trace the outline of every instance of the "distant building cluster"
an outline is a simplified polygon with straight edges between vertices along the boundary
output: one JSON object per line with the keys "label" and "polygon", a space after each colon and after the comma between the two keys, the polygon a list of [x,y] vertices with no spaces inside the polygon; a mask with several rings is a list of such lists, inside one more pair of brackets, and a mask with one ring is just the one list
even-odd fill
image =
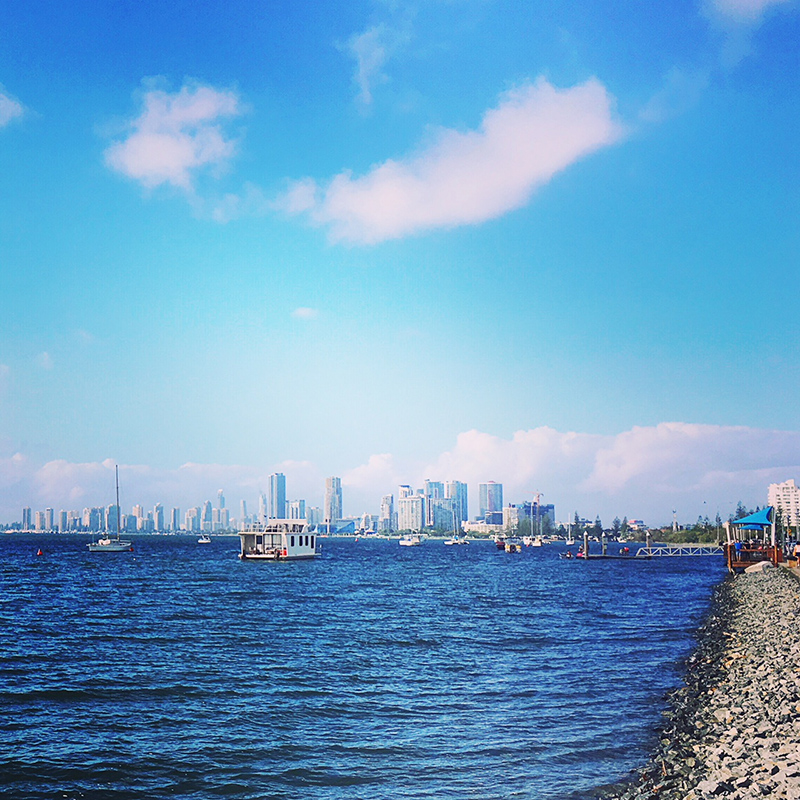
{"label": "distant building cluster", "polygon": [[425,480],[419,489],[406,484],[398,487],[397,494],[383,495],[377,515],[366,513],[356,518],[344,518],[341,478],[333,476],[326,479],[323,508],[307,506],[305,499],[287,500],[286,477],[282,472],[270,475],[267,490],[259,493],[257,513],[249,514],[246,501],[241,500],[238,517],[231,517],[222,489],[217,492],[216,506],[209,500],[182,513],[180,508],[173,508],[167,513],[160,502],[150,511],[137,504],[128,515],[115,505],[55,513],[51,508],[33,513],[30,507],[23,508],[21,530],[31,531],[90,532],[116,530],[119,518],[119,530],[128,533],[168,533],[172,532],[209,533],[231,532],[274,519],[305,520],[314,529],[340,533],[370,532],[385,534],[401,531],[420,532],[424,530],[488,532],[505,528],[516,528],[521,520],[526,519],[555,526],[555,510],[553,505],[540,505],[538,501],[504,505],[503,484],[492,481],[478,485],[478,514],[470,521],[468,501],[468,486],[465,482]]}

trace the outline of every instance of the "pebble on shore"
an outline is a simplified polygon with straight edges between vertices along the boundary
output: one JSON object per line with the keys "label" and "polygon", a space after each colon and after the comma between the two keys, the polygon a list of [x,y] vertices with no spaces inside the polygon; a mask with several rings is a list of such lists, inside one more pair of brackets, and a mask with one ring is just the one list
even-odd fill
{"label": "pebble on shore", "polygon": [[800,582],[793,571],[768,565],[764,570],[730,577],[717,587],[713,611],[701,629],[697,648],[686,664],[685,686],[672,693],[657,747],[646,767],[627,785],[602,795],[603,800],[708,800],[712,798],[800,800]]}

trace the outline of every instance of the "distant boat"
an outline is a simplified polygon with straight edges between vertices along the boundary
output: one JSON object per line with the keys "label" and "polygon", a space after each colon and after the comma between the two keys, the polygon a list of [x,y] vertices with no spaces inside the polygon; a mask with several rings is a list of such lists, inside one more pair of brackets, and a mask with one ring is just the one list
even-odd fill
{"label": "distant boat", "polygon": [[99,538],[95,541],[88,544],[89,552],[129,552],[133,550],[132,543],[128,541],[121,540],[120,535],[120,515],[118,465],[115,465],[116,493],[116,537],[111,537],[108,535]]}
{"label": "distant boat", "polygon": [[198,539],[197,542],[200,544],[207,544],[211,543],[211,538],[207,533],[203,533]]}
{"label": "distant boat", "polygon": [[241,544],[240,560],[292,560],[311,559],[317,556],[316,543],[316,536],[310,532],[306,521],[293,519],[268,519],[265,523],[249,526],[239,533]]}
{"label": "distant boat", "polygon": [[456,518],[455,509],[452,510],[453,525],[453,536],[445,540],[444,544],[449,546],[456,545],[468,545],[469,543],[466,538],[461,538],[459,532]]}
{"label": "distant boat", "polygon": [[419,546],[422,544],[422,540],[421,536],[417,534],[409,535],[408,534],[400,537],[399,542],[400,546]]}

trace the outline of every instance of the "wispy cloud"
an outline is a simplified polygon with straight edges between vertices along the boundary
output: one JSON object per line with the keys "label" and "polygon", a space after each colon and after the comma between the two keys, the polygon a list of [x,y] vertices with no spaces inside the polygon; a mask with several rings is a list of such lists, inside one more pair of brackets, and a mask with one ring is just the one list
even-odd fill
{"label": "wispy cloud", "polygon": [[4,90],[0,84],[0,128],[3,128],[13,120],[24,115],[24,109],[21,103]]}
{"label": "wispy cloud", "polygon": [[319,314],[317,309],[306,307],[298,307],[290,314],[293,318],[301,320],[309,320],[317,318]]}
{"label": "wispy cloud", "polygon": [[480,223],[525,205],[535,190],[548,182],[553,176],[589,153],[612,144],[622,136],[623,127],[614,117],[612,97],[596,78],[569,89],[557,89],[542,77],[534,84],[526,85],[503,94],[497,106],[487,111],[478,130],[462,132],[451,129],[441,130],[432,145],[405,160],[387,160],[359,178],[343,171],[323,187],[308,178],[292,184],[282,200],[283,209],[295,213],[306,212],[314,223],[328,226],[333,239],[359,243],[373,243],[438,228]]}
{"label": "wispy cloud", "polygon": [[235,142],[223,131],[222,120],[241,115],[242,106],[237,94],[230,90],[219,90],[209,86],[187,83],[178,92],[172,93],[159,89],[146,90],[141,96],[142,111],[137,117],[126,124],[127,136],[111,145],[105,150],[105,161],[109,167],[139,182],[149,189],[168,183],[184,190],[191,190],[195,174],[203,168],[224,166],[235,153]]}
{"label": "wispy cloud", "polygon": [[54,364],[51,356],[48,352],[44,351],[36,357],[36,363],[43,369],[47,370],[51,370]]}
{"label": "wispy cloud", "polygon": [[792,0],[710,0],[708,7],[712,13],[721,18],[737,24],[751,25],[758,24],[768,10],[773,7],[787,4]]}
{"label": "wispy cloud", "polygon": [[639,114],[640,118],[643,122],[657,124],[684,113],[698,102],[709,85],[711,75],[709,70],[686,70],[674,68],[666,74],[662,87],[652,97]]}
{"label": "wispy cloud", "polygon": [[347,42],[346,51],[356,60],[356,69],[354,80],[359,90],[357,98],[362,105],[368,106],[373,102],[373,90],[376,85],[388,81],[383,69],[388,57],[389,44],[387,40],[388,30],[385,25],[377,25],[351,37]]}
{"label": "wispy cloud", "polygon": [[[173,469],[158,469],[142,465],[120,465],[124,508],[138,502],[150,508],[157,502],[186,509],[216,497],[216,490],[223,487],[231,509],[238,513],[239,499],[245,499],[251,511],[275,470],[285,473],[290,496],[321,504],[325,474],[341,474],[346,514],[375,513],[382,495],[396,492],[401,482],[420,487],[424,479],[465,481],[470,485],[471,503],[476,501],[478,484],[490,480],[503,483],[505,502],[519,503],[542,491],[545,502],[554,502],[559,519],[566,520],[574,511],[609,522],[615,515],[641,518],[652,525],[669,523],[676,508],[682,522],[693,522],[700,512],[727,517],[739,500],[750,506],[765,504],[768,483],[800,478],[800,432],[674,422],[640,426],[612,435],[560,431],[546,426],[517,431],[507,438],[474,429],[459,434],[452,448],[428,461],[403,461],[389,453],[373,454],[364,463],[332,472],[308,461],[285,461],[260,467],[189,463]],[[19,454],[0,462],[0,519],[16,520],[23,505],[69,509],[112,502],[114,460],[75,464],[61,459],[39,465]]]}

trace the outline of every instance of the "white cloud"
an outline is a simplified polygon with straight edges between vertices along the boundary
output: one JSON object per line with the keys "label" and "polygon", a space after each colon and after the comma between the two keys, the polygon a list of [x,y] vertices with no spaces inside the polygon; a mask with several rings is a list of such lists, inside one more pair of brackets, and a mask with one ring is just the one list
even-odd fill
{"label": "white cloud", "polygon": [[378,25],[350,38],[347,44],[347,49],[356,61],[356,68],[355,81],[359,89],[358,100],[365,105],[369,105],[373,102],[372,91],[375,84],[384,82],[388,79],[382,70],[388,56],[386,39],[387,31],[385,25]]}
{"label": "white cloud", "polygon": [[349,171],[336,175],[324,189],[308,178],[292,185],[282,200],[284,211],[307,212],[314,223],[329,226],[333,240],[372,243],[413,234],[424,230],[485,222],[526,204],[534,191],[575,161],[618,140],[624,132],[613,114],[613,99],[597,79],[561,91],[542,79],[505,93],[496,107],[487,110],[478,130],[464,132],[448,129],[440,131],[433,144],[421,152],[402,161],[389,160],[373,168],[367,175],[353,178]]}
{"label": "white cloud", "polygon": [[735,23],[751,25],[759,23],[767,10],[772,7],[786,4],[791,0],[711,0],[710,5],[712,11],[719,17]]}
{"label": "white cloud", "polygon": [[677,508],[685,521],[692,522],[703,509],[713,517],[718,509],[725,518],[739,499],[750,505],[765,504],[767,484],[800,475],[800,432],[682,423],[664,423],[650,427],[637,427],[613,436],[558,431],[545,427],[516,432],[509,440],[473,430],[459,435],[456,446],[424,469],[425,475],[437,479],[453,478],[467,481],[474,494],[478,483],[493,480],[504,483],[506,501],[516,502],[530,498],[535,491],[544,492],[544,502],[555,502],[559,517],[565,520],[573,509],[589,517],[597,513],[642,518],[654,524],[669,522],[672,508]]}
{"label": "white cloud", "polygon": [[667,73],[662,86],[647,103],[639,114],[641,121],[657,124],[679,115],[685,112],[697,103],[708,86],[710,81],[710,74],[708,70],[687,71],[675,68]]}
{"label": "white cloud", "polygon": [[24,112],[23,106],[16,100],[3,90],[3,86],[0,86],[0,128],[3,128],[13,120],[22,116]]}
{"label": "white cloud", "polygon": [[317,309],[306,307],[299,307],[293,311],[292,310],[291,316],[296,319],[307,320],[315,319],[319,313]]}
{"label": "white cloud", "polygon": [[[473,515],[476,510],[478,483],[494,480],[503,483],[505,502],[520,503],[541,491],[543,502],[555,503],[558,519],[567,520],[576,511],[589,518],[599,514],[606,524],[615,516],[643,519],[650,524],[669,524],[675,508],[681,522],[693,522],[700,513],[726,518],[739,500],[752,507],[765,504],[768,483],[800,478],[800,432],[674,422],[633,428],[615,435],[558,431],[548,426],[518,431],[506,438],[475,430],[460,433],[453,447],[428,463],[399,461],[389,453],[372,455],[365,463],[335,472],[325,472],[309,461],[285,461],[262,468],[233,465],[187,463],[175,469],[158,469],[141,465],[119,465],[123,508],[139,503],[150,509],[157,502],[186,509],[216,498],[217,489],[223,488],[232,514],[238,516],[240,498],[246,500],[251,513],[257,509],[258,493],[267,488],[271,472],[284,472],[290,498],[305,498],[309,506],[322,504],[325,473],[342,476],[345,514],[376,513],[382,494],[396,494],[399,483],[421,487],[424,479],[467,481]],[[22,506],[80,510],[86,505],[106,505],[114,500],[114,462],[71,463],[61,459],[38,465],[19,454],[0,460],[0,521],[18,520]]]}
{"label": "white cloud", "polygon": [[148,189],[167,183],[186,190],[191,189],[194,175],[200,168],[222,166],[234,155],[235,145],[222,129],[221,120],[241,114],[242,108],[237,94],[229,90],[218,90],[208,86],[185,84],[177,94],[155,89],[145,92],[142,97],[143,110],[140,115],[126,126],[129,132],[125,138],[110,145],[105,152],[105,161],[109,167],[140,182]]}
{"label": "white cloud", "polygon": [[363,493],[370,492],[385,494],[394,492],[401,481],[400,475],[395,468],[393,456],[389,454],[371,455],[367,462],[345,472],[342,478],[343,487],[359,491]]}
{"label": "white cloud", "polygon": [[53,369],[53,360],[48,352],[44,351],[36,357],[36,362],[42,369],[49,370]]}

